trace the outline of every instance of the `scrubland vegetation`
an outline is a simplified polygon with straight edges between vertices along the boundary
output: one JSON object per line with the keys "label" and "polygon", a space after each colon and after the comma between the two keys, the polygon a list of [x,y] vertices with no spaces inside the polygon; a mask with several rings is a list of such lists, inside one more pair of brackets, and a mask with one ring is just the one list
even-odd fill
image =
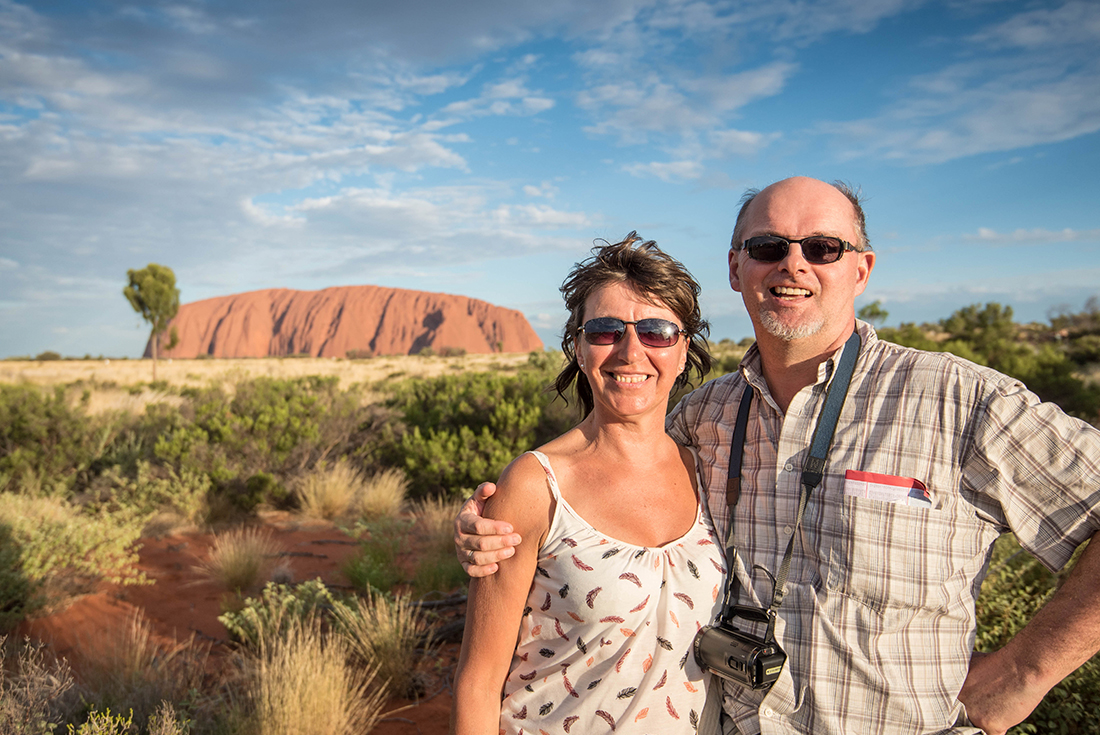
{"label": "scrubland vegetation", "polygon": [[[69,366],[84,371],[46,380],[28,363],[0,362],[0,411],[0,627],[11,632],[23,618],[46,613],[103,581],[130,586],[149,583],[134,567],[138,538],[186,528],[216,533],[213,551],[200,565],[226,589],[224,623],[234,642],[233,663],[211,674],[206,643],[155,641],[139,616],[119,639],[89,644],[74,661],[54,660],[46,650],[9,638],[0,679],[0,731],[23,733],[252,733],[367,732],[377,720],[387,697],[422,694],[425,654],[433,650],[436,621],[427,601],[461,594],[466,580],[452,553],[450,525],[459,501],[481,480],[494,478],[512,457],[564,431],[578,419],[574,409],[544,392],[559,366],[559,352],[526,356],[376,358],[372,360],[256,360],[227,372],[214,360],[165,362],[155,385],[99,362]],[[1047,326],[1014,324],[1010,310],[993,304],[966,308],[937,324],[880,329],[882,338],[933,350],[947,350],[1022,378],[1038,395],[1095,424],[1100,423],[1100,308],[1058,316]],[[360,542],[344,569],[351,589],[329,589],[320,580],[290,585],[271,563],[275,550],[258,517],[266,509],[334,521]],[[1047,573],[1006,537],[999,542],[979,604],[979,650],[993,649],[1013,635],[1058,585],[1061,576]],[[1055,690],[1018,732],[1087,733],[1100,703],[1100,664],[1094,659]],[[735,369],[748,342],[715,344],[717,375]],[[418,553],[414,570],[395,562],[412,547]]]}

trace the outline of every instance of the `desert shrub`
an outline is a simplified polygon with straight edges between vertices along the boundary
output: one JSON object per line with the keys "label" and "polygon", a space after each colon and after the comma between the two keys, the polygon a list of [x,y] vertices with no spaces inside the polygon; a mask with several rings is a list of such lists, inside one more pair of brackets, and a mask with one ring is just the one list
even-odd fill
{"label": "desert shrub", "polygon": [[9,631],[35,609],[40,602],[35,594],[36,588],[26,576],[22,568],[21,549],[13,538],[10,527],[6,524],[0,523],[0,634]]}
{"label": "desert shrub", "polygon": [[340,391],[336,377],[309,376],[292,379],[258,378],[238,381],[231,396],[218,387],[184,389],[185,403],[175,415],[166,416],[162,410],[156,417],[163,425],[153,451],[158,460],[176,467],[196,469],[209,475],[218,493],[243,511],[251,511],[261,502],[284,505],[289,498],[279,482],[265,483],[252,479],[261,474],[288,477],[328,456],[342,457],[362,444],[361,427],[369,424],[359,403],[357,390]]}
{"label": "desert shrub", "polygon": [[262,640],[276,638],[285,634],[291,627],[318,614],[320,610],[328,610],[340,604],[320,578],[292,586],[271,582],[266,585],[259,596],[246,599],[240,610],[227,612],[218,617],[232,639],[251,651],[257,651]]}
{"label": "desert shrub", "polygon": [[400,518],[389,517],[357,523],[354,534],[363,538],[358,552],[346,561],[342,571],[355,589],[365,592],[373,590],[389,591],[405,580],[405,575],[397,563],[399,555],[407,548],[410,523]]}
{"label": "desert shrub", "polygon": [[133,721],[133,712],[125,717],[120,714],[112,714],[108,707],[105,711],[101,712],[95,709],[90,712],[87,720],[75,729],[71,724],[67,726],[67,732],[71,735],[126,735],[131,732]]}
{"label": "desert shrub", "polygon": [[423,597],[435,592],[441,594],[464,588],[468,582],[468,576],[457,559],[452,546],[449,551],[432,551],[424,554],[418,559],[411,583],[413,594]]}
{"label": "desert shrub", "polygon": [[[1021,549],[1013,536],[1006,534],[995,545],[989,573],[982,587],[976,606],[978,630],[974,650],[988,652],[1001,648],[1022,628],[1047,601],[1070,570],[1072,564],[1059,574],[1052,574],[1036,560]],[[1094,657],[1052,689],[1025,722],[1009,731],[1018,735],[1025,733],[1095,733],[1095,713],[1100,711],[1100,655]]]}
{"label": "desert shrub", "polygon": [[[69,698],[73,691],[74,681],[69,665],[65,661],[47,662],[41,647],[27,644],[18,648],[10,663],[6,661],[0,668],[0,731],[8,735],[51,735],[64,720]],[[0,645],[5,644],[6,640],[0,637]]]}
{"label": "desert shrub", "polygon": [[298,735],[356,735],[370,731],[379,718],[384,700],[384,690],[372,687],[375,672],[350,665],[347,640],[342,636],[323,636],[320,620],[312,616],[296,621],[277,637],[261,637],[259,651],[253,660],[250,689],[254,710],[250,729],[257,734],[276,733],[294,733]]}
{"label": "desert shrub", "polygon": [[40,494],[44,491],[54,494],[64,493],[72,487],[78,473],[87,470],[95,459],[101,438],[99,426],[85,415],[83,408],[85,401],[75,407],[70,406],[63,387],[57,387],[51,394],[33,386],[0,384],[0,491],[18,489],[30,494]]}
{"label": "desert shrub", "polygon": [[422,694],[416,665],[424,652],[432,647],[431,635],[432,629],[424,613],[405,596],[392,597],[379,594],[369,594],[366,599],[357,599],[354,604],[337,606],[334,611],[338,627],[354,653],[366,665],[376,670],[378,679],[385,683],[391,693],[406,697]]}
{"label": "desert shrub", "polygon": [[398,385],[388,404],[403,416],[405,430],[383,437],[382,459],[388,464],[403,467],[409,477],[412,494],[417,497],[438,493],[461,495],[480,482],[497,477],[507,463],[519,454],[561,433],[572,423],[546,411],[552,399],[545,389],[550,377],[542,370],[526,370],[513,375],[470,373],[407,381]]}
{"label": "desert shrub", "polygon": [[19,549],[19,565],[27,581],[37,590],[42,589],[48,599],[65,596],[86,589],[98,579],[119,584],[140,584],[149,582],[135,566],[137,559],[136,542],[141,530],[128,519],[105,513],[84,513],[59,500],[50,498],[32,498],[0,492],[0,524],[10,529],[12,543]]}
{"label": "desert shrub", "polygon": [[55,351],[51,351],[47,350],[37,355],[34,359],[37,361],[52,361],[61,360],[62,356]]}
{"label": "desert shrub", "polygon": [[895,329],[882,329],[879,333],[883,339],[924,350],[950,352],[963,358],[992,368],[1018,379],[1043,400],[1054,402],[1068,413],[1094,423],[1100,423],[1100,386],[1088,384],[1075,375],[1077,366],[1065,349],[1051,344],[1032,344],[1023,338],[1023,329],[1012,320],[1012,308],[995,303],[989,303],[983,306],[971,305],[963,308],[939,322],[938,331],[945,336],[939,342],[928,335],[929,329],[906,323]]}
{"label": "desert shrub", "polygon": [[268,530],[259,528],[240,528],[215,535],[208,557],[196,566],[202,573],[224,585],[228,590],[240,592],[255,588],[264,577],[269,574],[282,548]]}
{"label": "desert shrub", "polygon": [[211,486],[210,477],[186,466],[178,471],[170,467],[157,466],[145,460],[139,460],[136,464],[136,477],[131,479],[121,475],[119,468],[112,468],[105,473],[105,478],[111,485],[110,493],[102,502],[107,509],[118,511],[124,509],[143,520],[165,511],[176,513],[190,523],[196,523],[204,518],[208,510],[208,496]]}

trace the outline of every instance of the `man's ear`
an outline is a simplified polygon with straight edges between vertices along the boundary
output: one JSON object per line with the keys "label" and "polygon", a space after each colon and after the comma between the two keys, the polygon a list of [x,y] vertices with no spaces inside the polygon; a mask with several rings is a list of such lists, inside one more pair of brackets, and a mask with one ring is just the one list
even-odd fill
{"label": "man's ear", "polygon": [[855,294],[857,296],[863,293],[869,281],[869,278],[874,266],[876,255],[874,251],[867,250],[856,254],[859,259],[857,267],[857,278]]}
{"label": "man's ear", "polygon": [[739,264],[738,259],[739,251],[735,250],[731,248],[728,255],[729,271],[729,279],[731,287],[735,292],[741,292],[739,276]]}

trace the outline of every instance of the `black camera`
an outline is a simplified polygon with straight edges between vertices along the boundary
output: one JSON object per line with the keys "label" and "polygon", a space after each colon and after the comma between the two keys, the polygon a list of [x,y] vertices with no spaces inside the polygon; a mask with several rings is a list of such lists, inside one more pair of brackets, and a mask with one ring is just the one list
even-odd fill
{"label": "black camera", "polygon": [[[744,606],[733,606],[728,620],[719,620],[717,625],[703,627],[696,635],[693,646],[695,660],[703,670],[755,690],[767,689],[775,682],[783,668],[787,657],[773,637],[775,612]],[[733,626],[730,619],[739,618],[767,624],[767,632],[764,638],[746,633]]]}

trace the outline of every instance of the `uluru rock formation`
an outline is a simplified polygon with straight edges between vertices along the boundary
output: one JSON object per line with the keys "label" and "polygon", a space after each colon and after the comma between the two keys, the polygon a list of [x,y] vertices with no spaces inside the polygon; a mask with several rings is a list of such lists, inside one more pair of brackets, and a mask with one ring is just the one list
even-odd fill
{"label": "uluru rock formation", "polygon": [[[160,350],[163,357],[193,358],[202,355],[229,358],[281,356],[300,354],[327,357],[416,354],[428,346],[438,353],[448,348],[474,353],[541,351],[542,343],[522,313],[463,296],[372,286],[345,286],[313,291],[270,289],[203,300],[183,305],[171,323],[180,338],[174,350]],[[152,356],[151,341],[146,347],[145,356]]]}

